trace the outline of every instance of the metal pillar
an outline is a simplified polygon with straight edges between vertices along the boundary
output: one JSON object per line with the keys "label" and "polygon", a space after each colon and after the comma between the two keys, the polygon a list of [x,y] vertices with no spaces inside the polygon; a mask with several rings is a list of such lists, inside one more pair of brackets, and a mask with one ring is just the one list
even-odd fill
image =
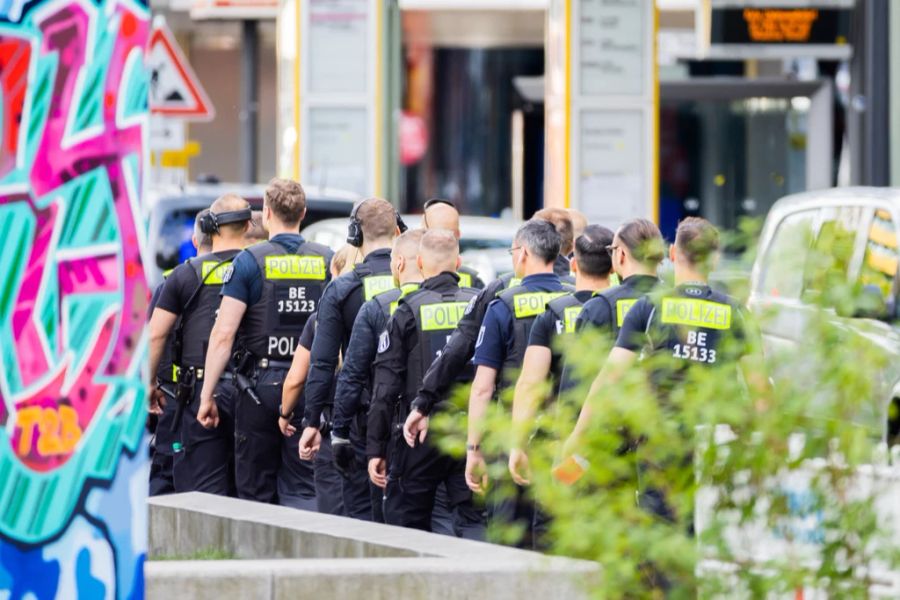
{"label": "metal pillar", "polygon": [[861,0],[857,5],[854,47],[854,56],[851,68],[851,112],[848,119],[851,154],[851,181],[855,184],[882,186],[890,184],[890,138],[889,115],[890,111],[889,58],[889,3],[884,0]]}
{"label": "metal pillar", "polygon": [[256,20],[245,20],[241,22],[242,28],[240,110],[239,114],[241,131],[239,149],[240,163],[240,172],[242,181],[255,184],[257,176],[258,150],[259,145],[258,134],[259,102],[259,36]]}

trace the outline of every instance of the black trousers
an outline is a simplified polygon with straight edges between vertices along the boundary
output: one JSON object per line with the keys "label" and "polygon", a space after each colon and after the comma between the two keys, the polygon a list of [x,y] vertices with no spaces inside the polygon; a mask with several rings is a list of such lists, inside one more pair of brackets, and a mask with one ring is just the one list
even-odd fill
{"label": "black trousers", "polygon": [[217,384],[214,394],[219,416],[219,426],[211,430],[204,428],[197,420],[202,382],[197,383],[193,400],[183,411],[180,429],[182,451],[176,454],[173,466],[175,491],[179,493],[196,491],[226,496],[235,496],[234,465],[234,409],[237,391],[230,380],[222,380]]}
{"label": "black trousers", "polygon": [[395,434],[392,443],[389,472],[384,502],[385,523],[429,531],[434,531],[432,522],[438,488],[442,483],[445,487],[448,510],[453,514],[452,525],[454,535],[468,539],[483,540],[485,536],[484,512],[477,507],[465,482],[465,462],[448,456],[441,452],[427,441],[411,449],[399,435]]}
{"label": "black trousers", "polygon": [[285,438],[278,427],[279,411],[284,380],[288,369],[270,368],[258,371],[255,391],[259,399],[259,405],[247,394],[239,393],[235,410],[235,474],[237,493],[240,498],[312,510],[316,510],[316,496],[312,464],[299,460],[298,447],[303,409],[302,402],[295,410],[293,423],[297,431],[291,438]]}
{"label": "black trousers", "polygon": [[[180,434],[172,430],[176,409],[174,401],[167,397],[167,401],[162,414],[157,421],[150,447],[151,466],[149,478],[149,496],[155,496],[175,493],[175,489],[173,477],[173,467],[175,448],[180,442]],[[167,388],[172,388],[170,383]]]}
{"label": "black trousers", "polygon": [[317,512],[341,516],[347,516],[344,508],[342,479],[333,462],[333,455],[329,436],[324,435],[319,451],[314,460],[314,477],[317,505]]}

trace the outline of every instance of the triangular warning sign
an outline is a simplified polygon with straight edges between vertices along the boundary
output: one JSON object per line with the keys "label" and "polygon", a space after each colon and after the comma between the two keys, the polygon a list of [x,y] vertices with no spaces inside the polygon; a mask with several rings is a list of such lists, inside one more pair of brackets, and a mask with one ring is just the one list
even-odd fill
{"label": "triangular warning sign", "polygon": [[146,60],[147,67],[150,74],[149,99],[150,113],[201,120],[212,120],[215,115],[215,110],[200,82],[163,19],[158,18],[154,20]]}

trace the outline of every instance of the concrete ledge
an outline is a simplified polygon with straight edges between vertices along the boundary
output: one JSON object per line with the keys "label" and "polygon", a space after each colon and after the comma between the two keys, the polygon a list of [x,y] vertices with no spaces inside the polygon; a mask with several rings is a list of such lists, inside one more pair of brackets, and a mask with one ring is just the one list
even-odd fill
{"label": "concrete ledge", "polygon": [[[590,585],[600,574],[596,563],[540,555],[536,553],[413,530],[234,499],[195,493],[150,499],[150,559],[145,568],[148,598],[199,597],[283,599],[300,597],[385,599],[410,598],[515,598],[547,593],[566,598],[587,597]],[[153,556],[188,556],[212,547],[244,560],[203,561],[153,561]]]}

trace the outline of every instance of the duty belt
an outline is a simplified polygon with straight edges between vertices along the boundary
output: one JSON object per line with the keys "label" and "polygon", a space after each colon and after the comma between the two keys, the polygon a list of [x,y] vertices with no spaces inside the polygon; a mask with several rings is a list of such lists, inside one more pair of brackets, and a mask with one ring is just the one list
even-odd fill
{"label": "duty belt", "polygon": [[[204,381],[204,368],[200,367],[185,367],[181,368],[177,367],[174,367],[175,372],[179,374],[182,370],[193,372],[195,381]],[[229,371],[224,371],[220,377],[221,380],[228,380],[233,379],[233,374]],[[177,382],[177,376],[175,381]]]}
{"label": "duty belt", "polygon": [[290,369],[292,363],[289,361],[278,360],[274,360],[266,358],[263,358],[258,361],[257,366],[261,369]]}

